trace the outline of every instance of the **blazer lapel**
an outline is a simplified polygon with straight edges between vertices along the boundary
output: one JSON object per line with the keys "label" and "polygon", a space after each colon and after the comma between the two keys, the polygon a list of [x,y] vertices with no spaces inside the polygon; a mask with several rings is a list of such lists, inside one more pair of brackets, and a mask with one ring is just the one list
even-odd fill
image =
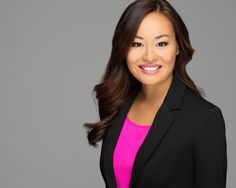
{"label": "blazer lapel", "polygon": [[[171,126],[175,120],[174,116],[170,112],[174,110],[180,108],[184,95],[186,87],[184,83],[174,74],[170,87],[164,100],[155,116],[150,129],[143,143],[140,147],[136,155],[132,172],[130,183],[130,188],[134,185],[142,170],[147,162],[150,158],[154,150],[158,149],[158,147],[168,130]],[[114,171],[113,166],[113,153],[121,131],[126,116],[136,96],[136,95],[129,100],[124,106],[118,113],[111,126],[109,129],[109,134],[107,134],[106,142],[104,142],[104,155],[102,160],[104,161],[104,171],[107,182],[109,188],[116,188],[116,183]]]}

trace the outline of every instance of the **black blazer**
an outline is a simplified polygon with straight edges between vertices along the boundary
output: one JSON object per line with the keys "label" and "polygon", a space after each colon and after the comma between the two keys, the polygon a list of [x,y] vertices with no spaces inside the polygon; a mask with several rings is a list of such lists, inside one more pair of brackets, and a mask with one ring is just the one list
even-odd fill
{"label": "black blazer", "polygon": [[[186,86],[178,77],[174,76],[171,85],[163,102],[155,116],[150,129],[143,143],[138,151],[135,159],[130,182],[130,188],[226,188],[227,161],[226,136],[224,119],[220,108],[214,104],[201,97],[196,95],[190,90]],[[114,175],[112,159],[114,150],[126,116],[135,98],[136,97],[132,97],[117,114],[102,142],[100,157],[100,170],[106,186],[106,188],[117,188]]]}

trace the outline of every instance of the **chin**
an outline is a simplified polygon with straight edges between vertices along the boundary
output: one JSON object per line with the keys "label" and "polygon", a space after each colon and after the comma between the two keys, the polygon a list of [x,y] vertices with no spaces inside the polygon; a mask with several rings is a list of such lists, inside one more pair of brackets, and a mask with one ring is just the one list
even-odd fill
{"label": "chin", "polygon": [[162,80],[155,78],[148,78],[146,79],[140,79],[139,81],[144,85],[157,85],[155,84],[159,85],[157,84],[161,83]]}
{"label": "chin", "polygon": [[153,78],[152,76],[139,78],[139,81],[144,85],[158,85],[163,83],[167,81],[171,76],[171,74],[167,76],[162,77],[164,76],[159,75],[155,76],[153,74]]}

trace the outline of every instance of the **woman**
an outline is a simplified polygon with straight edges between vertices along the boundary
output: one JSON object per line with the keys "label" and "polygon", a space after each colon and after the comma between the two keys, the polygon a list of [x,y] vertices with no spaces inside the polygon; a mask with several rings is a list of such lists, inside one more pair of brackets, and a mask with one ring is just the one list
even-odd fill
{"label": "woman", "polygon": [[226,182],[227,160],[225,122],[220,108],[216,105],[203,98],[201,93],[186,71],[186,65],[192,58],[194,50],[191,46],[187,29],[180,16],[166,0],[153,1],[149,0],[136,0],[125,9],[116,27],[112,43],[112,52],[105,73],[101,81],[94,89],[98,101],[100,121],[94,124],[86,123],[84,127],[89,128],[88,135],[89,144],[97,146],[96,142],[103,139],[100,158],[100,169],[107,188],[208,188],[226,188]]}

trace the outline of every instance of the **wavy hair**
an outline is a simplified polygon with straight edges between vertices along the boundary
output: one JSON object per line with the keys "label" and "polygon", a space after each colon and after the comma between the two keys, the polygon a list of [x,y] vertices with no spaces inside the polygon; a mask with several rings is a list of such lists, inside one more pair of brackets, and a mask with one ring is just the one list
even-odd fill
{"label": "wavy hair", "polygon": [[200,96],[205,95],[201,88],[197,87],[189,76],[186,71],[186,66],[190,61],[195,50],[192,47],[189,38],[189,33],[183,21],[180,16],[167,0],[162,0],[156,1],[152,0],[136,0],[129,4],[122,14],[116,26],[112,41],[112,49],[105,72],[100,81],[94,88],[92,92],[96,91],[96,96],[98,103],[100,121],[93,123],[86,123],[82,125],[87,129],[87,138],[90,145],[97,147],[97,142],[104,138],[113,120],[117,113],[122,107],[126,101],[130,99],[141,88],[141,84],[130,72],[127,66],[126,57],[130,46],[134,40],[136,33],[143,18],[150,12],[156,11],[166,16],[172,23],[179,47],[179,53],[176,57],[176,61],[174,69],[174,73],[178,76],[193,93]]}

